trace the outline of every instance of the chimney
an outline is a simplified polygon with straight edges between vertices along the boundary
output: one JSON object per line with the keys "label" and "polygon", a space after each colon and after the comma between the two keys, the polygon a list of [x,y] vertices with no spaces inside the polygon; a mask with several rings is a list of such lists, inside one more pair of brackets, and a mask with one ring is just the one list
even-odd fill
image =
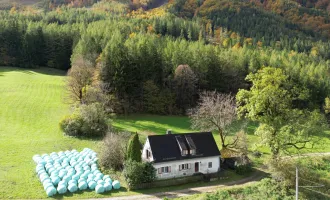
{"label": "chimney", "polygon": [[172,134],[172,130],[170,129],[169,128],[166,132],[166,134]]}

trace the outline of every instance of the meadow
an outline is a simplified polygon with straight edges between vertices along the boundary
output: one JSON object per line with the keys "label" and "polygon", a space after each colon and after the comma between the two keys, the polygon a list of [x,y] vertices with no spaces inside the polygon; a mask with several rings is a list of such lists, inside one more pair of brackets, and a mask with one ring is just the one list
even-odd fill
{"label": "meadow", "polygon": [[[65,72],[48,68],[34,69],[32,70],[9,67],[0,67],[0,199],[19,198],[47,198],[40,182],[35,175],[35,165],[32,160],[32,156],[36,154],[50,153],[70,149],[76,149],[80,152],[85,146],[98,152],[99,140],[94,140],[80,139],[64,136],[60,130],[58,123],[63,116],[70,113],[70,106],[63,101],[65,93],[64,87],[65,81]],[[143,142],[148,134],[165,134],[166,130],[171,128],[174,133],[180,133],[197,131],[190,128],[189,118],[182,116],[131,115],[126,117],[119,116],[112,119],[112,124],[115,129],[140,133],[140,141]],[[93,191],[64,195],[68,198],[95,198],[109,196],[118,196],[167,191],[172,189],[189,188],[201,184],[189,184],[184,186],[135,191],[127,191],[125,187],[118,191],[113,191],[102,195],[98,195]],[[242,128],[249,134],[248,139],[249,139],[250,149],[254,149],[259,140],[253,133],[258,124],[249,122],[244,127],[240,121],[239,123],[233,125],[232,131],[234,132]],[[330,151],[329,138],[328,134],[324,134],[323,140],[325,145],[319,147],[313,151]],[[235,180],[243,178],[233,173],[229,174],[230,179],[218,183]],[[219,146],[220,141],[218,134],[214,132],[214,136]],[[261,151],[267,154],[268,152],[267,148],[257,148]]]}

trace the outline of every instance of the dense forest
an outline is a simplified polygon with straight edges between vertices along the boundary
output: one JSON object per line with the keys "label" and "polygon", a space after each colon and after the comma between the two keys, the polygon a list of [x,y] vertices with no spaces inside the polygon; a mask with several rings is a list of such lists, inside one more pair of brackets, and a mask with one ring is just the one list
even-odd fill
{"label": "dense forest", "polygon": [[[94,68],[99,89],[105,94],[109,95],[116,103],[115,111],[121,113],[136,112],[166,114],[185,114],[186,110],[196,105],[199,91],[210,90],[235,94],[239,89],[250,88],[250,83],[245,80],[246,75],[267,66],[282,68],[294,83],[308,88],[312,92],[307,101],[298,103],[311,108],[322,108],[330,90],[329,73],[330,44],[328,40],[330,33],[329,15],[326,9],[313,1],[271,0],[267,1],[189,0],[176,0],[163,7],[149,10],[148,6],[159,1],[47,1],[40,2],[36,5],[46,5],[46,8],[14,5],[9,9],[0,10],[0,66],[16,66],[28,68],[43,66],[67,70],[72,66],[88,66]],[[89,84],[94,87],[95,81]]]}

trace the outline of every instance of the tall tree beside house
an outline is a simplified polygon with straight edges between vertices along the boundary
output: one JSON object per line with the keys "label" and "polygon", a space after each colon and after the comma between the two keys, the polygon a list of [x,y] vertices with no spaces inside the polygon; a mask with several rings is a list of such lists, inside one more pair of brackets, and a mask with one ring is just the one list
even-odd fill
{"label": "tall tree beside house", "polygon": [[236,108],[235,101],[234,97],[228,94],[222,94],[215,92],[204,92],[200,94],[200,100],[196,108],[190,111],[189,116],[191,118],[192,128],[197,129],[209,131],[217,130],[220,136],[222,148],[234,148],[238,140],[237,136],[233,141],[229,142],[227,136],[230,134],[227,130],[228,126],[236,119]]}
{"label": "tall tree beside house", "polygon": [[288,76],[284,74],[283,69],[266,67],[254,74],[249,74],[245,80],[252,82],[253,85],[249,91],[244,89],[239,91],[236,97],[239,115],[255,121],[258,121],[262,124],[256,129],[256,134],[262,138],[262,143],[270,147],[273,159],[277,159],[281,153],[298,153],[293,151],[308,148],[312,148],[314,143],[317,142],[317,136],[322,133],[325,128],[325,117],[317,110],[311,111],[307,109],[300,109],[296,107],[297,102],[307,99],[309,95],[309,91],[291,82]]}
{"label": "tall tree beside house", "polygon": [[128,143],[127,150],[127,155],[126,160],[133,160],[131,161],[141,162],[141,150],[139,138],[137,133],[136,133],[132,135]]}

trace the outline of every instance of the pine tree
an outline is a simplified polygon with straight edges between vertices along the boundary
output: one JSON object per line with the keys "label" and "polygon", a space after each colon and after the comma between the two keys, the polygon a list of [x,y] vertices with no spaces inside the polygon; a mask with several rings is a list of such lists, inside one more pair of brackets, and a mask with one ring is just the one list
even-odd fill
{"label": "pine tree", "polygon": [[141,162],[141,154],[139,138],[137,133],[133,134],[135,135],[132,135],[128,143],[127,151],[127,155],[126,159],[128,160],[132,160],[137,162]]}

